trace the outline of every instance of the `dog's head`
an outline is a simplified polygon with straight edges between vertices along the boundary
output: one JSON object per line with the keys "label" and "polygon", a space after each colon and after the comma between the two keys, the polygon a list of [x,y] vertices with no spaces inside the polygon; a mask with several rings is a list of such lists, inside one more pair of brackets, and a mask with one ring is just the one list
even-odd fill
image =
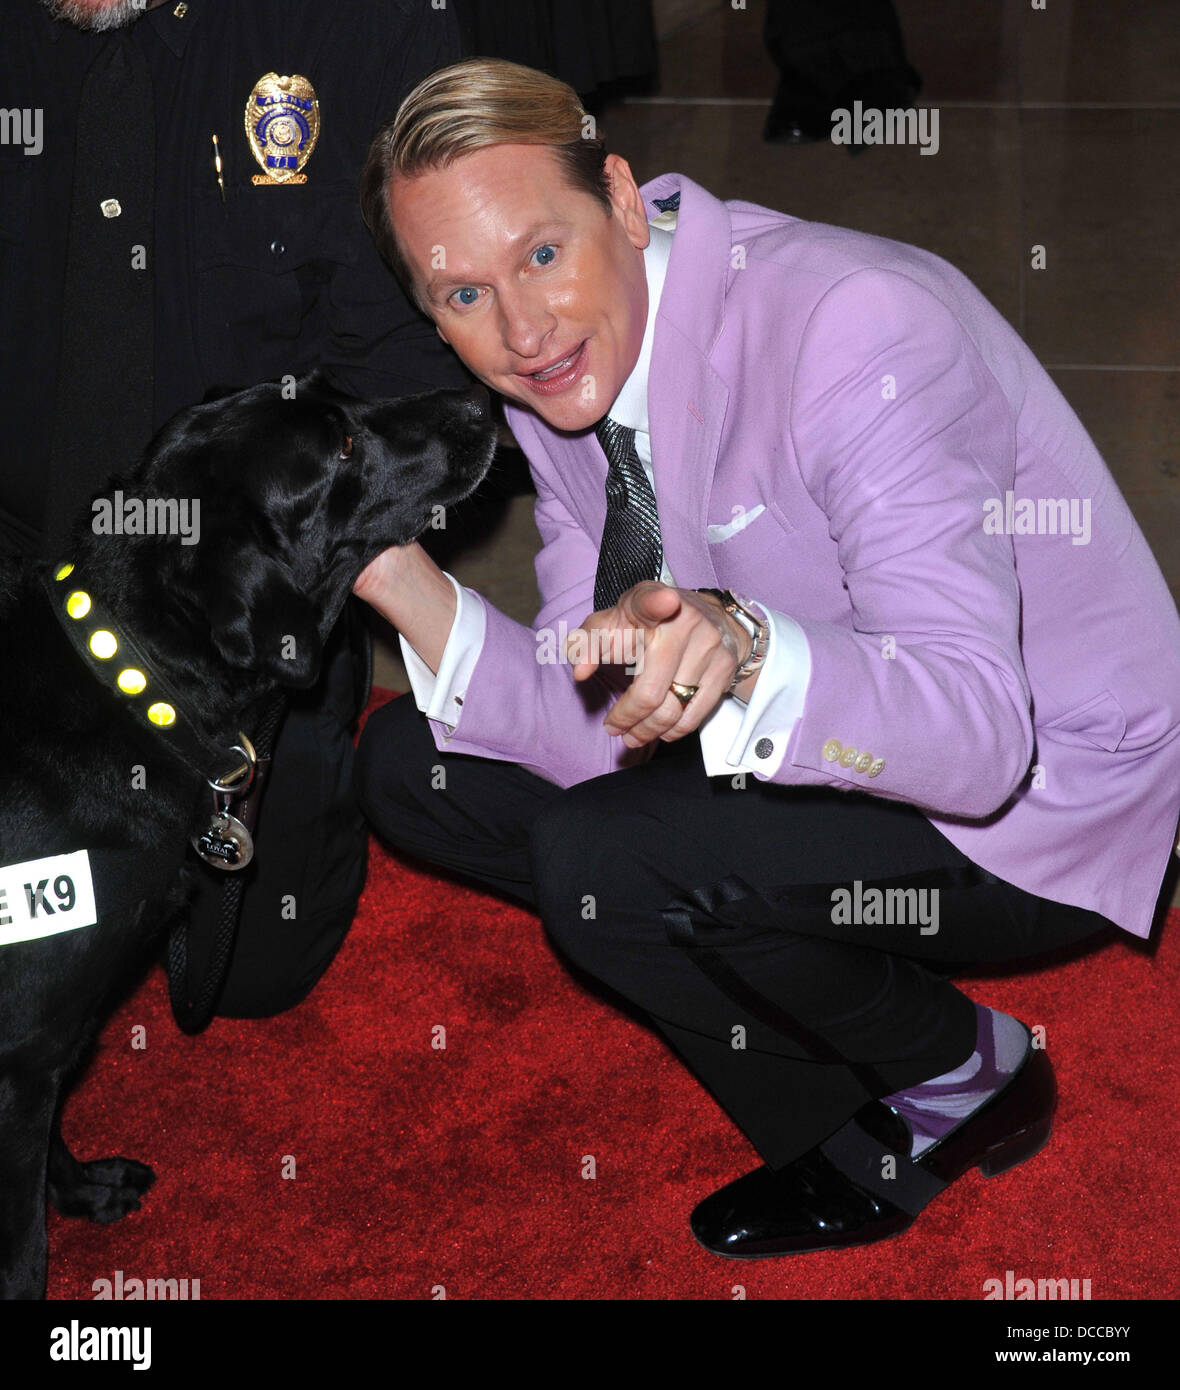
{"label": "dog's head", "polygon": [[362,568],[384,549],[418,538],[437,512],[473,492],[487,470],[496,444],[489,399],[484,389],[438,391],[399,400],[358,401],[333,389],[318,372],[287,384],[264,384],[185,410],[166,425],[153,442],[134,489],[143,496],[188,501],[200,500],[198,536],[156,547],[166,598],[207,619],[213,645],[228,664],[294,686],[309,686],[317,676],[322,646]]}

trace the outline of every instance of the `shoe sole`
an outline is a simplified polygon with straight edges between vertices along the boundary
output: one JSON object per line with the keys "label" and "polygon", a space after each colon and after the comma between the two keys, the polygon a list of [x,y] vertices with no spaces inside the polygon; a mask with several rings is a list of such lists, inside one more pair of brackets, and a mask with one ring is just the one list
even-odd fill
{"label": "shoe sole", "polygon": [[856,1248],[861,1246],[883,1243],[899,1236],[912,1225],[916,1218],[900,1213],[895,1221],[882,1223],[873,1229],[878,1233],[869,1235],[862,1232],[845,1240],[835,1240],[829,1244],[821,1245],[809,1244],[798,1249],[778,1249],[771,1251],[730,1251],[717,1249],[706,1244],[692,1231],[693,1238],[701,1248],[718,1257],[737,1260],[768,1259]]}

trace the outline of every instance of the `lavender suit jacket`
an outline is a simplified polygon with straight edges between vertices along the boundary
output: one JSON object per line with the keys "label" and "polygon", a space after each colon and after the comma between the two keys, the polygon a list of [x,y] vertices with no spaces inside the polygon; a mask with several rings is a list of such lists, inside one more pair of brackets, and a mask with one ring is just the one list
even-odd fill
{"label": "lavender suit jacket", "polygon": [[[678,190],[679,215],[654,335],[648,395],[655,485],[667,562],[679,586],[726,586],[796,620],[809,643],[813,673],[775,783],[850,789],[914,804],[969,859],[1028,892],[1097,911],[1135,935],[1147,936],[1180,814],[1180,618],[1157,565],[1112,477],[1077,417],[1019,336],[963,275],[939,257],[905,244],[716,198],[680,174],[666,174],[643,188],[651,217]],[[604,517],[606,462],[593,432],[562,434],[525,409],[508,406],[508,420],[534,471],[542,549],[536,560],[542,607],[531,631],[487,605],[487,633],[455,731],[433,724],[439,748],[514,761],[563,786],[636,761],[602,726],[610,695],[573,682],[569,666],[539,662],[538,633],[589,615]],[[1089,502],[1089,534],[1021,534],[1030,505],[1064,532]],[[761,507],[759,516],[718,544],[707,531]]]}

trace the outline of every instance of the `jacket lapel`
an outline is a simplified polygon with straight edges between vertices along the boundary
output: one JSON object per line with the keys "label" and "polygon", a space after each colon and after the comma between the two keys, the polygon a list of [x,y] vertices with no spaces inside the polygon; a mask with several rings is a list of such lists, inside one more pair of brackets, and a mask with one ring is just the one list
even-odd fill
{"label": "jacket lapel", "polygon": [[655,487],[665,559],[678,587],[716,586],[716,577],[707,538],[707,511],[729,392],[698,351],[667,324],[657,321],[653,350],[649,408]]}
{"label": "jacket lapel", "polygon": [[725,293],[730,260],[728,211],[721,202],[681,175],[667,174],[642,189],[652,219],[665,209],[679,190],[679,213],[656,323],[648,388],[654,478],[666,562],[679,587],[714,586],[717,581],[707,539],[707,510],[730,390],[708,361],[723,326]]}

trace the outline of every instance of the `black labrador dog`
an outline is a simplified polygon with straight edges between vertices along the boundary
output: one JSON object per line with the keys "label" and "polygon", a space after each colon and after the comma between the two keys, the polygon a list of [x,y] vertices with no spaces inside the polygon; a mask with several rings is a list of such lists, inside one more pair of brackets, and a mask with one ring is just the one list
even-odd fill
{"label": "black labrador dog", "polygon": [[[147,1166],[120,1156],[79,1163],[59,1133],[62,1095],[109,1012],[153,958],[187,896],[189,840],[210,831],[213,795],[207,781],[242,765],[239,730],[249,735],[278,687],[314,684],[323,646],[361,569],[386,547],[416,539],[441,508],[473,492],[490,465],[495,431],[483,388],[364,403],[339,394],[317,372],[287,388],[268,383],[182,412],[157,434],[131,476],[113,481],[75,530],[70,550],[51,566],[0,560],[0,763],[6,791],[0,802],[0,1297],[43,1298],[47,1275],[46,1200],[65,1213],[111,1222],[134,1208],[154,1176]],[[233,835],[223,833],[205,848],[232,847]]]}

